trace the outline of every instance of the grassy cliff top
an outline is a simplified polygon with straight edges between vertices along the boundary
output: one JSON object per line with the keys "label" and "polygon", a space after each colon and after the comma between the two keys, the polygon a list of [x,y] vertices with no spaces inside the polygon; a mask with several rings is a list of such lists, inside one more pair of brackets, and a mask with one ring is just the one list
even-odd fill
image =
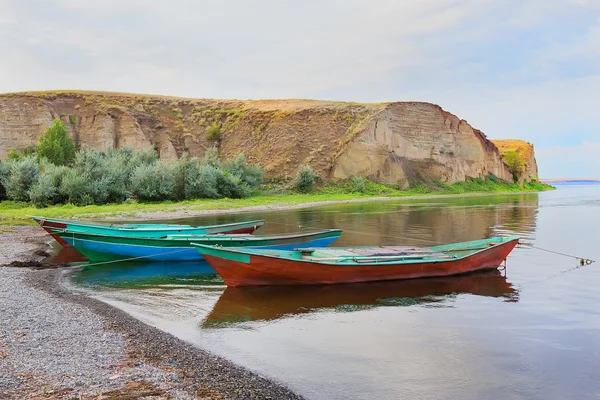
{"label": "grassy cliff top", "polygon": [[508,151],[513,150],[524,155],[525,155],[533,151],[533,144],[527,142],[522,140],[512,139],[506,139],[502,140],[490,140],[497,146],[501,153],[504,153]]}
{"label": "grassy cliff top", "polygon": [[0,98],[29,97],[48,99],[54,99],[59,97],[74,98],[97,101],[102,98],[115,103],[133,104],[137,103],[150,104],[194,105],[206,103],[236,106],[243,106],[263,111],[278,110],[296,110],[319,108],[340,108],[357,107],[371,109],[378,109],[392,103],[367,103],[305,99],[267,99],[249,100],[227,99],[193,98],[147,94],[85,90],[47,90],[45,91],[30,91],[6,93],[0,93]]}

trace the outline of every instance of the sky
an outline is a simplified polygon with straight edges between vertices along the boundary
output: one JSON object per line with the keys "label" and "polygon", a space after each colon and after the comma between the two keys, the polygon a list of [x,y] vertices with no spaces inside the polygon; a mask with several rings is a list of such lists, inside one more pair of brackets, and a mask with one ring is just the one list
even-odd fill
{"label": "sky", "polygon": [[491,139],[514,138],[534,143],[541,178],[578,177],[600,177],[600,0],[413,0],[222,0],[218,1],[140,0],[0,0],[0,92],[63,89],[99,90],[209,98],[261,99],[272,98],[304,98],[366,102],[399,101],[424,101],[436,103],[486,133]]}

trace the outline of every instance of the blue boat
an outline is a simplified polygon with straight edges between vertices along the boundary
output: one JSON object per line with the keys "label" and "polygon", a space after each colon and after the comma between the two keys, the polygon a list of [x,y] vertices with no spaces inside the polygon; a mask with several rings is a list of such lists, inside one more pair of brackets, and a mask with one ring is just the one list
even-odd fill
{"label": "blue boat", "polygon": [[248,247],[268,249],[289,250],[306,247],[326,247],[340,237],[342,230],[333,229],[315,232],[258,236],[246,234],[186,235],[169,235],[164,238],[136,238],[77,232],[66,229],[54,229],[53,232],[92,262],[105,262],[137,258],[155,261],[188,261],[203,260],[202,256],[191,243],[196,243],[226,247]]}

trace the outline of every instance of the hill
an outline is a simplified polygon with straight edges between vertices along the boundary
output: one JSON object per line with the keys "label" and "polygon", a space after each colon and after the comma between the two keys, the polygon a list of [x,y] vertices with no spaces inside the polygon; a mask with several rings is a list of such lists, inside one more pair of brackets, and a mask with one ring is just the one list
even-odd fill
{"label": "hill", "polygon": [[[78,147],[86,146],[101,149],[109,147],[156,148],[162,159],[174,159],[185,153],[201,157],[208,148],[217,145],[223,158],[232,158],[242,151],[250,162],[257,162],[264,167],[266,176],[272,178],[288,178],[293,176],[301,165],[308,164],[325,179],[342,179],[357,175],[368,177],[377,182],[397,184],[403,188],[422,182],[437,179],[447,183],[463,181],[468,177],[484,177],[490,174],[511,182],[512,176],[497,147],[480,131],[472,127],[465,121],[433,104],[421,102],[399,102],[368,104],[295,99],[285,100],[226,100],[181,98],[151,95],[85,91],[47,91],[0,94],[0,158],[4,158],[12,147],[21,150],[35,144],[54,118],[61,118]],[[211,141],[206,137],[210,126],[220,139]]]}

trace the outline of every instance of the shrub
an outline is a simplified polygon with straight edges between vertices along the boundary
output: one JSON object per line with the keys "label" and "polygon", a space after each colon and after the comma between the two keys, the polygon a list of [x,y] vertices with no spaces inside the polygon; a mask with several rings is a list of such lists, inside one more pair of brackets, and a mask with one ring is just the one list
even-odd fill
{"label": "shrub", "polygon": [[316,175],[310,166],[306,165],[303,165],[298,172],[294,182],[294,185],[297,191],[302,193],[306,193],[310,192],[313,188],[315,181]]}
{"label": "shrub", "polygon": [[154,148],[150,148],[152,149],[148,149],[140,151],[133,151],[132,156],[130,163],[135,169],[138,165],[147,164],[152,164],[158,160],[158,154]]}
{"label": "shrub", "polygon": [[88,175],[93,179],[100,179],[103,175],[102,166],[104,162],[105,155],[99,151],[92,149],[88,148],[84,148],[79,151],[76,155],[73,164],[73,168],[79,172],[79,173]]}
{"label": "shrub", "polygon": [[5,187],[6,181],[10,175],[11,162],[4,162],[0,161],[0,200],[3,200],[7,198],[6,195],[6,191]]}
{"label": "shrub", "polygon": [[220,141],[222,138],[223,134],[221,130],[221,126],[215,122],[208,127],[206,131],[206,136],[208,140],[213,141]]}
{"label": "shrub", "polygon": [[10,173],[9,177],[6,180],[5,186],[7,197],[12,200],[17,201],[29,201],[29,191],[35,182],[37,181],[40,170],[37,160],[33,157],[26,157],[21,160],[11,164]]}
{"label": "shrub", "polygon": [[238,178],[250,188],[258,187],[263,181],[263,169],[258,165],[247,165],[244,154],[242,153],[236,157],[234,161],[228,161],[223,164],[223,169],[228,172],[233,176]]}
{"label": "shrub", "polygon": [[173,190],[173,195],[176,199],[181,200],[186,199],[185,188],[185,184],[187,172],[188,168],[193,164],[197,163],[197,158],[189,159],[187,154],[183,154],[177,161],[174,168],[175,186]]}
{"label": "shrub", "polygon": [[65,126],[61,120],[55,119],[52,125],[42,136],[37,147],[36,152],[40,157],[44,157],[50,162],[56,165],[68,165],[72,163],[75,158],[75,143],[68,135]]}
{"label": "shrub", "polygon": [[23,152],[23,156],[34,156],[36,153],[36,147],[34,146],[27,146]]}
{"label": "shrub", "polygon": [[36,183],[32,185],[31,189],[29,191],[29,197],[33,204],[38,207],[45,207],[52,204],[64,203],[68,197],[61,193],[60,188],[62,184],[63,177],[69,173],[69,168],[65,166],[58,166],[48,163],[43,166],[44,170],[40,175]]}
{"label": "shrub", "polygon": [[132,193],[141,200],[161,200],[168,199],[173,197],[173,190],[176,184],[175,169],[173,165],[161,162],[156,162],[152,164],[139,165],[133,172],[131,180]]}
{"label": "shrub", "polygon": [[217,188],[217,181],[220,171],[216,168],[206,165],[202,165],[196,161],[188,165],[185,178],[185,195],[186,199],[209,198],[216,198],[220,197]]}
{"label": "shrub", "polygon": [[359,176],[353,176],[352,179],[353,191],[355,192],[364,193],[366,189],[366,185],[365,180],[363,177]]}
{"label": "shrub", "polygon": [[18,161],[21,159],[21,155],[15,148],[11,148],[7,156],[8,161]]}
{"label": "shrub", "polygon": [[219,156],[219,152],[217,148],[215,147],[211,147],[213,148],[208,149],[205,154],[201,161],[202,164],[212,166],[216,168],[220,168],[221,164]]}
{"label": "shrub", "polygon": [[42,208],[54,203],[54,201],[58,195],[58,188],[53,184],[52,177],[48,174],[42,174],[37,181],[31,188],[29,191],[29,197],[32,203],[37,207]]}
{"label": "shrub", "polygon": [[108,195],[108,201],[113,202],[117,202],[122,200],[127,192],[129,187],[131,187],[130,181],[132,173],[132,170],[128,164],[127,160],[124,160],[119,157],[110,157],[105,159],[102,165],[102,173],[105,184],[106,183]]}
{"label": "shrub", "polygon": [[262,184],[264,179],[263,169],[258,165],[248,165],[245,170],[242,179],[250,188],[255,188]]}
{"label": "shrub", "polygon": [[104,204],[108,198],[108,190],[105,179],[94,179],[88,174],[81,174],[74,169],[69,169],[66,174],[62,177],[62,181],[59,190],[59,195],[64,196],[68,202],[77,205],[82,206],[94,204]]}
{"label": "shrub", "polygon": [[247,197],[251,194],[252,190],[249,186],[244,183],[241,179],[234,176],[229,173],[229,172],[221,170],[217,178],[217,191],[221,197],[234,198],[242,198]]}

